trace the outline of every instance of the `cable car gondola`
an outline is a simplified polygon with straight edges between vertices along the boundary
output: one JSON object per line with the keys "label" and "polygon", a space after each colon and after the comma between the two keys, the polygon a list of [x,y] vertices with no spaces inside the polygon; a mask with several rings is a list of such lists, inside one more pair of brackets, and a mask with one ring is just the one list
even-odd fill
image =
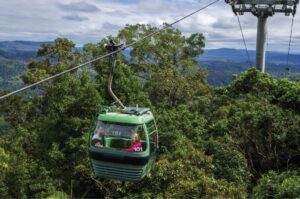
{"label": "cable car gondola", "polygon": [[[157,130],[155,121],[153,115],[149,109],[143,108],[129,107],[119,111],[115,110],[107,110],[98,115],[96,127],[90,139],[90,147],[89,152],[93,167],[94,170],[97,176],[114,179],[128,181],[139,181],[148,173],[157,156],[158,148]],[[134,144],[140,142],[139,146],[134,147]]]}
{"label": "cable car gondola", "polygon": [[[148,108],[125,107],[113,92],[111,88],[113,77],[113,73],[116,63],[115,54],[112,53],[111,58],[112,64],[110,72],[110,76],[108,82],[108,90],[113,99],[117,102],[120,108],[114,107],[110,107],[105,109],[98,115],[95,129],[91,134],[90,139],[89,154],[95,174],[100,177],[126,181],[138,181],[148,174],[158,154],[158,135],[156,123],[152,113]],[[115,45],[113,41],[110,41],[110,45],[106,47],[110,53],[118,50],[123,46],[119,45]]]}

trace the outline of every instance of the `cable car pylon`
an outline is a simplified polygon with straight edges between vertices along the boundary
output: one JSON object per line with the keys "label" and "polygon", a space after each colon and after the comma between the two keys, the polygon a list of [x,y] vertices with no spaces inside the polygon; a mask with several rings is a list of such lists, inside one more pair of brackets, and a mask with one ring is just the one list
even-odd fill
{"label": "cable car pylon", "polygon": [[272,16],[276,13],[283,13],[287,16],[291,15],[295,16],[297,8],[297,4],[299,3],[299,0],[224,0],[227,4],[231,5],[233,12],[237,15],[243,15],[246,11],[251,13],[258,18],[257,29],[256,57],[256,68],[262,72],[265,72],[265,63],[266,49],[267,27],[267,19]]}

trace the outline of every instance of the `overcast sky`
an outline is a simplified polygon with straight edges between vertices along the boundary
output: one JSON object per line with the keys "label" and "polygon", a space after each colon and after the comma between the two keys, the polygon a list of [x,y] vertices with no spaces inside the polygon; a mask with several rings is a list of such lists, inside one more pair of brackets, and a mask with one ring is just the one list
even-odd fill
{"label": "overcast sky", "polygon": [[[65,37],[70,39],[79,46],[89,42],[96,43],[102,38],[109,35],[116,35],[118,31],[127,24],[146,23],[158,26],[165,22],[171,22],[207,4],[212,1],[206,0],[66,0],[62,1],[54,0],[2,0],[0,8],[0,41],[24,40],[33,41],[51,41],[58,37]],[[221,0],[219,3],[212,6],[207,9],[175,26],[187,35],[193,33],[199,32],[204,34],[206,38],[206,48],[244,48],[237,20],[230,7]],[[282,14],[276,14],[276,16],[269,18],[268,22],[269,36],[269,50],[287,52],[292,17],[287,17]],[[256,37],[256,27],[257,19],[247,12],[245,15],[240,17],[247,43],[249,49],[255,49]],[[300,18],[298,13],[295,18],[293,38],[292,52],[300,52]]]}

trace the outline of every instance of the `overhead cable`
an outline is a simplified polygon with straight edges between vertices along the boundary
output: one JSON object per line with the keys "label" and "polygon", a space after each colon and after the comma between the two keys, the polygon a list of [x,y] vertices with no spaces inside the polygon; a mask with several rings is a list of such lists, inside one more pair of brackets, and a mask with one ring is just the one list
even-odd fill
{"label": "overhead cable", "polygon": [[11,92],[4,95],[0,97],[0,100],[4,99],[10,96],[14,95],[23,91],[29,89],[45,82],[56,78],[62,75],[76,70],[84,66],[92,63],[99,60],[103,59],[119,52],[133,46],[138,43],[148,38],[158,34],[170,27],[190,17],[203,10],[220,1],[221,0],[215,0],[207,5],[173,22],[174,23],[167,24],[163,27],[154,32],[147,35],[138,40],[131,43],[115,51],[101,56],[97,58],[91,60],[69,69],[44,79],[32,84],[26,86],[20,89]]}
{"label": "overhead cable", "polygon": [[250,61],[250,57],[247,47],[246,42],[243,31],[242,26],[240,22],[239,16],[237,14],[236,17],[237,17],[240,29],[243,40],[244,45],[246,53],[247,53],[248,61],[250,65],[251,68],[253,66],[251,60]]}
{"label": "overhead cable", "polygon": [[287,59],[286,64],[287,69],[289,69],[289,60],[290,52],[292,37],[293,31],[294,21],[294,17],[293,15],[291,26],[290,35],[288,47]]}

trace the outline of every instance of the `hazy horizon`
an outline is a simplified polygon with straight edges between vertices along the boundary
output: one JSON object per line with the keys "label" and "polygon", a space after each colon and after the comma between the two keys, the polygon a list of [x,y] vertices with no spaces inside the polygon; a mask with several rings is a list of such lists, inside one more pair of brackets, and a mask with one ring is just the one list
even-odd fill
{"label": "hazy horizon", "polygon": [[[43,43],[54,42],[54,40],[50,41],[51,40],[47,41],[31,40],[0,40],[0,43],[5,42],[26,42]],[[214,50],[227,49],[242,50],[242,51],[246,49],[240,48],[233,48],[225,47],[215,48],[205,47],[204,50]],[[283,50],[281,51],[277,49],[275,49],[271,50],[269,49],[266,52],[284,53],[287,53],[287,50]],[[289,54],[293,54],[297,55],[300,54],[300,51],[294,51]],[[81,48],[82,48],[84,44],[83,45],[79,44],[79,45],[75,43],[76,47]],[[256,51],[256,49],[249,49],[248,47],[248,51]],[[98,42],[93,42],[96,43]],[[300,57],[299,58],[300,60]]]}

